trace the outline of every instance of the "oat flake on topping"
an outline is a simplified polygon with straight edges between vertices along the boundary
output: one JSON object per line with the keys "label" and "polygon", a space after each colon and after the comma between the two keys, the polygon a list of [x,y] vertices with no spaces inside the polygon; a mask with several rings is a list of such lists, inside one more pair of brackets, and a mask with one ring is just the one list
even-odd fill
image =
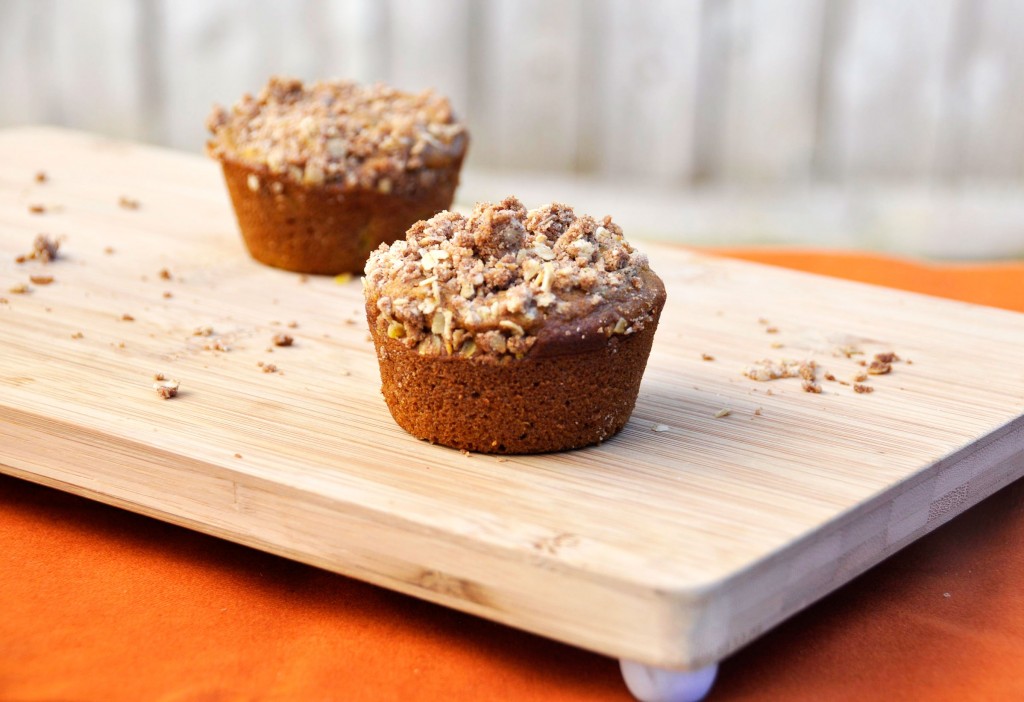
{"label": "oat flake on topping", "polygon": [[247,94],[229,110],[216,105],[206,124],[213,136],[206,147],[214,158],[238,160],[256,167],[266,167],[273,174],[286,174],[294,182],[310,185],[337,183],[350,188],[373,188],[382,192],[403,191],[432,186],[433,168],[446,167],[463,155],[468,141],[465,126],[455,120],[449,101],[429,90],[412,95],[381,84],[364,86],[348,81],[323,81],[305,85],[297,79],[273,77],[256,97]]}
{"label": "oat flake on topping", "polygon": [[[510,197],[499,203],[479,203],[470,216],[445,211],[410,228],[406,239],[380,246],[368,259],[363,282],[369,302],[376,305],[378,331],[426,355],[522,356],[534,345],[538,328],[549,318],[574,319],[588,314],[601,306],[635,297],[645,284],[641,273],[649,270],[647,257],[631,247],[609,216],[599,221],[561,204],[550,204],[528,212],[517,198]],[[628,316],[614,316],[596,331],[606,336],[632,334],[645,326],[648,311]]]}

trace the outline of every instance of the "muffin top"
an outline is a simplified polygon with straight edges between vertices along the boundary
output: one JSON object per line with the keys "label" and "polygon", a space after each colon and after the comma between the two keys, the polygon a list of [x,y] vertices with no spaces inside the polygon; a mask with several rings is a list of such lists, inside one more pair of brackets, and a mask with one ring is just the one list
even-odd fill
{"label": "muffin top", "polygon": [[363,281],[369,315],[379,332],[427,355],[446,355],[493,359],[581,352],[604,345],[612,335],[631,335],[655,320],[665,299],[664,285],[650,269],[647,257],[624,240],[621,228],[607,216],[600,220],[577,214],[567,205],[551,204],[529,211],[514,196],[497,203],[479,203],[469,217],[448,210],[410,227],[406,239],[382,245],[369,256]]}
{"label": "muffin top", "polygon": [[256,97],[247,94],[229,110],[216,105],[206,122],[212,137],[207,144],[207,152],[216,159],[235,161],[281,175],[303,185],[337,184],[344,188],[376,189],[384,193],[432,186],[433,170],[459,164],[468,143],[466,128],[456,120],[447,99],[429,91],[411,95],[381,84],[364,86],[348,81],[325,81],[304,85],[300,80],[273,76]]}

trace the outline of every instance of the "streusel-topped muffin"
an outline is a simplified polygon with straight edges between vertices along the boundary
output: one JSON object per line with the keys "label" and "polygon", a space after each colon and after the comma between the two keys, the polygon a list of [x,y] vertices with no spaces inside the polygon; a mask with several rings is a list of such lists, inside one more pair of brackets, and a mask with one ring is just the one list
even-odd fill
{"label": "streusel-topped muffin", "polygon": [[253,257],[269,265],[309,273],[331,274],[361,271],[369,252],[380,243],[398,240],[412,223],[450,207],[469,140],[465,126],[456,120],[448,100],[430,91],[412,95],[381,84],[366,86],[347,81],[324,81],[306,85],[295,79],[273,77],[257,96],[246,95],[230,109],[215,107],[207,122],[211,135],[206,151],[221,163],[243,237]]}
{"label": "streusel-topped muffin", "polygon": [[446,211],[410,227],[405,239],[378,248],[366,263],[364,285],[368,323],[378,352],[385,399],[397,423],[417,437],[461,449],[495,453],[532,453],[580,447],[607,439],[623,427],[633,409],[665,297],[664,287],[644,256],[623,238],[621,229],[608,217],[598,220],[557,203],[529,211],[511,196],[498,204],[480,203],[469,217]]}

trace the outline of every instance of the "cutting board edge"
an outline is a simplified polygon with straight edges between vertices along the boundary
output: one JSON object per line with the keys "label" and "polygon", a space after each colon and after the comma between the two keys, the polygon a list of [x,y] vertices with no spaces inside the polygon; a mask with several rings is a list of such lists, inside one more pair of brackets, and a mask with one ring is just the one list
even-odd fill
{"label": "cutting board edge", "polygon": [[[708,601],[697,587],[673,587],[575,566],[544,550],[529,553],[523,548],[483,546],[472,538],[400,519],[353,502],[326,498],[308,490],[286,486],[212,462],[179,456],[125,437],[118,437],[0,404],[0,466],[2,473],[330,571],[609,656],[688,667],[691,625]],[[261,526],[277,527],[300,540],[302,536],[286,518],[300,508],[311,523],[307,541],[291,541],[280,533],[261,531]],[[205,515],[183,501],[185,495],[214,496]],[[353,560],[324,554],[324,549],[342,549],[352,546]],[[98,471],[78,468],[68,457],[76,456],[89,465],[117,467]],[[434,568],[415,564],[433,547]],[[249,513],[235,524],[218,516],[240,511]],[[324,533],[356,534],[360,537],[325,539]],[[356,542],[389,539],[388,548]],[[403,544],[410,557],[402,561],[397,544]],[[315,518],[329,513],[330,524]],[[492,583],[478,576],[493,573]],[[46,455],[32,452],[45,445]],[[75,440],[86,434],[91,441]],[[261,523],[269,515],[279,518]],[[181,490],[166,488],[177,483]]]}
{"label": "cutting board edge", "polygon": [[[696,645],[686,662],[672,661],[653,664],[671,668],[696,668],[721,660],[770,629],[803,610],[1011,483],[1024,477],[1024,414],[997,428],[973,444],[950,453],[886,490],[837,516],[826,525],[728,577],[684,594],[708,601],[695,621],[691,636]],[[786,563],[794,571],[803,572],[805,581],[824,571],[828,581],[802,583],[778,582],[786,576]],[[748,623],[751,610],[771,612],[755,624]],[[797,599],[778,601],[779,593],[804,593]],[[737,632],[732,638],[722,634],[723,630]],[[882,548],[878,548],[877,540],[884,539]],[[819,564],[817,570],[806,565]],[[833,563],[837,570],[829,572]]]}

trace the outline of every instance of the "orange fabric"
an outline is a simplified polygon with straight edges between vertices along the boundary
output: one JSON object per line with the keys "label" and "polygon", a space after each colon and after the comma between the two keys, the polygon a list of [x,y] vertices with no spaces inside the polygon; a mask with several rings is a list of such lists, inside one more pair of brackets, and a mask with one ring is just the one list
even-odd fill
{"label": "orange fabric", "polygon": [[[0,700],[158,700],[226,702],[232,700],[629,700],[614,661],[302,565],[0,475]],[[711,701],[917,699],[940,700],[1024,700],[1024,555],[1024,485],[1012,485],[724,661]],[[1024,263],[966,266],[920,264],[863,254],[729,250],[729,255],[1024,311]]]}

